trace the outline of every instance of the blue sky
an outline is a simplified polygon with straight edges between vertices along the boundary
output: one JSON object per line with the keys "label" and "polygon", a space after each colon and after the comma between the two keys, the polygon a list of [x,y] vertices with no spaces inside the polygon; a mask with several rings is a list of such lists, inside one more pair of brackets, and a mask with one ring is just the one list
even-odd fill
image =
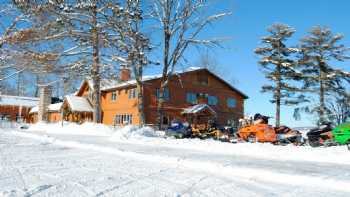
{"label": "blue sky", "polygon": [[[310,28],[317,25],[326,26],[330,28],[336,33],[344,33],[345,39],[341,42],[347,46],[350,46],[350,11],[350,0],[294,0],[290,1],[276,0],[212,0],[215,2],[209,7],[209,12],[214,13],[220,11],[232,11],[232,15],[228,16],[216,24],[205,31],[201,36],[209,38],[214,37],[230,37],[231,39],[224,44],[224,48],[219,48],[209,52],[214,56],[221,67],[228,74],[222,78],[229,78],[233,77],[237,81],[234,85],[250,97],[246,102],[245,107],[246,114],[262,113],[273,117],[275,113],[275,107],[269,101],[272,95],[260,93],[261,86],[267,82],[260,71],[257,62],[259,58],[253,52],[258,45],[262,36],[267,35],[266,28],[272,24],[278,22],[284,23],[289,25],[296,29],[296,33],[290,43],[297,44],[298,40],[305,35]],[[282,123],[291,126],[307,126],[312,124],[312,118],[305,116],[300,122],[293,119],[293,108],[282,107]],[[198,62],[198,50],[191,49],[186,54],[189,64]],[[159,67],[151,66],[145,74],[159,73]],[[344,68],[350,71],[350,60],[348,68],[345,63],[336,63],[336,65]],[[158,56],[154,58],[162,58]],[[0,0],[1,3],[5,0]]]}
{"label": "blue sky", "polygon": [[[350,47],[350,14],[349,10],[350,6],[350,1],[346,0],[295,0],[291,1],[275,0],[266,0],[262,1],[256,0],[218,0],[216,4],[210,9],[214,12],[217,10],[232,10],[233,14],[227,17],[210,29],[204,33],[203,37],[220,36],[227,36],[232,39],[225,44],[225,49],[217,48],[213,54],[222,67],[227,73],[231,73],[238,82],[234,85],[250,97],[246,102],[245,107],[246,113],[251,114],[259,112],[273,117],[275,113],[275,107],[269,101],[272,95],[260,93],[261,87],[266,81],[257,64],[258,58],[253,51],[259,44],[259,39],[266,34],[266,28],[272,24],[278,22],[285,23],[295,28],[296,32],[290,43],[296,44],[299,39],[306,34],[311,27],[318,25],[326,26],[332,29],[336,33],[344,33],[345,39],[341,42]],[[312,118],[305,115],[301,121],[293,120],[293,108],[282,107],[282,123],[291,126],[307,126],[312,124]],[[198,57],[195,52],[190,51],[191,56],[187,54],[188,58],[194,63]],[[335,65],[346,68],[345,63],[337,64]],[[350,70],[350,62],[348,62],[349,66],[346,70]]]}

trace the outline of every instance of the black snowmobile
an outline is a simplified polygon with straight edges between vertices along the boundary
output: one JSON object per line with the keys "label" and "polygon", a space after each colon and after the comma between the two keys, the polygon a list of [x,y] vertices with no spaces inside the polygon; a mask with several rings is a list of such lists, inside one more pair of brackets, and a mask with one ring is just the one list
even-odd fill
{"label": "black snowmobile", "polygon": [[294,130],[286,126],[282,126],[275,128],[275,129],[277,136],[277,143],[275,144],[284,145],[292,144],[297,145],[304,145],[305,140],[303,139],[302,135],[298,130]]}
{"label": "black snowmobile", "polygon": [[333,138],[332,135],[331,131],[333,130],[333,127],[331,123],[330,122],[326,122],[317,127],[318,128],[314,128],[307,132],[308,141],[310,145],[310,146],[315,147],[324,146],[328,146],[332,145],[333,140],[331,139]]}

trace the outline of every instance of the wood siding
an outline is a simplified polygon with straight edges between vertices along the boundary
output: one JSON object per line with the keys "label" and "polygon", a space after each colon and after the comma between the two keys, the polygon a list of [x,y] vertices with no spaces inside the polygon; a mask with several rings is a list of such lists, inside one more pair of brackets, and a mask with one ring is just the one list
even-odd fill
{"label": "wood siding", "polygon": [[29,112],[31,108],[30,107],[26,107],[22,106],[21,110],[19,106],[7,106],[1,105],[0,108],[0,118],[4,117],[8,118],[9,121],[16,121],[16,118],[20,113],[24,121],[28,122],[30,121]]}
{"label": "wood siding", "polygon": [[[102,93],[101,101],[102,117],[102,122],[103,124],[114,125],[114,120],[117,114],[118,115],[132,115],[132,124],[139,124],[139,119],[138,114],[139,116],[137,105],[138,103],[137,94],[135,98],[129,98],[129,90],[137,88],[134,86],[129,86],[131,87],[115,89],[105,92]],[[112,99],[112,92],[116,92],[116,99],[114,102]]]}
{"label": "wood siding", "polygon": [[[218,104],[215,106],[210,106],[216,111],[218,119],[217,120],[219,124],[223,125],[227,124],[227,121],[233,119],[236,123],[239,118],[243,117],[244,111],[244,97],[237,92],[232,90],[228,85],[219,80],[208,72],[204,70],[199,72],[196,71],[183,74],[179,76],[173,76],[168,86],[170,93],[170,100],[165,102],[164,107],[165,116],[169,116],[170,120],[175,118],[179,119],[183,119],[181,113],[183,109],[193,105],[194,104],[187,103],[186,99],[186,95],[188,92],[195,93],[202,93],[218,97]],[[160,87],[160,81],[158,78],[157,80],[149,81],[144,84],[145,104],[146,123],[155,125],[157,116],[157,99],[155,93],[156,89]],[[228,108],[226,100],[229,98],[234,98],[237,102],[235,108]],[[204,77],[208,77],[208,84],[200,83]]]}
{"label": "wood siding", "polygon": [[[184,109],[194,105],[186,101],[186,94],[190,92],[197,94],[201,93],[204,94],[217,97],[218,101],[217,105],[211,107],[217,112],[217,122],[221,125],[226,125],[229,120],[235,121],[237,124],[238,119],[243,117],[244,111],[244,101],[247,97],[236,90],[221,79],[204,69],[183,73],[179,75],[174,75],[171,79],[168,86],[170,93],[170,100],[166,101],[163,109],[164,115],[168,118],[169,122],[174,119],[184,120],[184,118],[181,114]],[[102,91],[101,98],[102,124],[115,125],[115,119],[117,115],[127,115],[128,117],[132,116],[132,124],[136,125],[140,122],[139,117],[137,92],[134,97],[130,98],[130,90],[137,88],[134,84],[122,87]],[[160,86],[160,79],[155,79],[153,80],[145,81],[143,86],[144,96],[144,107],[146,124],[157,124],[157,104],[156,91]],[[89,85],[85,80],[76,96],[82,96],[86,98],[91,102],[89,96]],[[227,106],[227,98],[232,98],[236,100],[236,105],[233,109]],[[52,121],[56,121],[61,118],[59,113],[52,115]],[[115,91],[115,100],[112,100],[112,95]],[[205,98],[199,102],[208,102]]]}

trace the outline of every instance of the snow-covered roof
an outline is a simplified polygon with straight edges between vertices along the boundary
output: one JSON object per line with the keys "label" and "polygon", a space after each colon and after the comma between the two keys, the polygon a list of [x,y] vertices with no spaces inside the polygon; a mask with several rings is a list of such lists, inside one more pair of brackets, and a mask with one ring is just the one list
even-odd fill
{"label": "snow-covered roof", "polygon": [[[128,81],[122,82],[115,80],[101,79],[101,83],[100,87],[101,91],[105,91],[113,89],[115,89],[132,85],[136,85],[136,80],[134,79]],[[223,79],[212,72],[205,68],[199,67],[190,67],[181,71],[176,71],[172,74],[174,75],[178,75],[183,74],[189,72],[200,70],[206,70],[221,81],[229,86],[229,87],[237,92],[247,99],[248,97],[242,92],[234,87]],[[155,75],[149,75],[143,76],[142,82],[143,81],[144,82],[152,80],[161,78],[163,74],[157,74]],[[80,87],[84,84],[86,80],[88,84],[90,89],[93,89],[93,83],[92,79],[87,79],[85,80],[84,80]]]}
{"label": "snow-covered roof", "polygon": [[198,104],[196,105],[195,105],[185,109],[184,110],[182,113],[185,114],[195,114],[201,112],[205,110],[208,110],[210,113],[215,114],[217,113],[208,105],[206,104]]}
{"label": "snow-covered roof", "polygon": [[65,99],[68,103],[72,111],[77,112],[93,112],[93,109],[91,105],[87,99],[83,97],[74,96],[68,95],[70,96],[66,96]]}
{"label": "snow-covered roof", "polygon": [[29,111],[30,115],[32,113],[37,113],[38,111],[38,106],[34,106],[36,107],[31,108],[30,113]]}
{"label": "snow-covered roof", "polygon": [[[123,87],[136,84],[136,80],[134,79],[128,81],[122,82],[116,80],[102,79],[101,80],[101,86],[100,84],[101,91],[104,91],[117,88]],[[148,81],[161,78],[162,76],[162,74],[157,74],[155,75],[149,75],[143,76],[142,82],[143,81]],[[174,75],[182,74],[184,73],[202,69],[204,68],[196,67],[190,67],[184,70],[174,72]],[[86,80],[91,90],[92,88],[93,90],[93,82],[91,78],[86,79]]]}
{"label": "snow-covered roof", "polygon": [[49,111],[59,111],[61,109],[63,102],[59,102],[61,103],[57,103],[49,105],[48,109],[49,107]]}
{"label": "snow-covered roof", "polygon": [[[63,103],[64,102],[60,102],[60,103],[51,104],[47,107],[50,109],[47,109],[51,112],[53,112],[60,111],[61,107]],[[29,113],[37,113],[38,111],[38,106],[36,106],[32,108]]]}
{"label": "snow-covered roof", "polygon": [[0,105],[15,106],[33,107],[37,105],[38,105],[39,99],[40,98],[32,97],[24,97],[16,96],[4,95],[0,95]]}

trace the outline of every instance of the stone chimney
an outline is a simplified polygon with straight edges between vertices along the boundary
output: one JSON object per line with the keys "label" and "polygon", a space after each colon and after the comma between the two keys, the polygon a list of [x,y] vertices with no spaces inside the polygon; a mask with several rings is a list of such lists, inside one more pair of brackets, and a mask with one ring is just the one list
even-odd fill
{"label": "stone chimney", "polygon": [[50,86],[40,86],[39,95],[40,93],[39,98],[38,115],[38,121],[42,121],[47,122],[48,120],[48,108],[51,103],[52,87]]}
{"label": "stone chimney", "polygon": [[122,67],[121,68],[119,72],[119,78],[122,82],[129,81],[131,77],[131,73],[130,69],[124,66]]}

